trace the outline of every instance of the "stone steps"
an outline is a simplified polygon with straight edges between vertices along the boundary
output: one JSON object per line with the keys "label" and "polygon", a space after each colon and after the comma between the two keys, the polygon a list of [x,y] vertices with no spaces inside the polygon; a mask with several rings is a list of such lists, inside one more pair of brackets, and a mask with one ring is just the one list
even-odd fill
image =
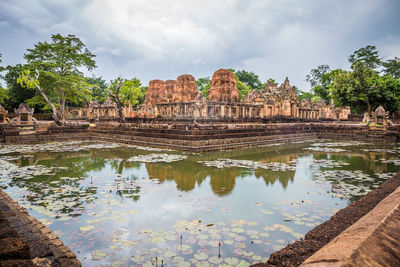
{"label": "stone steps", "polygon": [[34,131],[30,130],[32,131],[26,130],[24,131],[20,131],[19,134],[22,135],[30,135],[38,133],[37,132],[33,130]]}

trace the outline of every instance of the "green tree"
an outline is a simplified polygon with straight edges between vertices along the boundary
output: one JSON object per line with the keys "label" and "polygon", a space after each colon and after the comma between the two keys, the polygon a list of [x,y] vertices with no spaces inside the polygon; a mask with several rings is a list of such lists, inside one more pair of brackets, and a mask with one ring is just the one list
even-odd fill
{"label": "green tree", "polygon": [[[17,108],[20,103],[29,102],[26,101],[34,97],[36,93],[34,89],[27,88],[26,86],[22,85],[17,81],[20,74],[27,67],[21,64],[18,64],[14,66],[10,65],[6,67],[6,73],[4,76],[4,80],[7,86],[7,91],[9,98],[8,105],[8,109]],[[40,106],[35,106],[36,110],[40,109]]]}
{"label": "green tree", "polygon": [[383,72],[388,75],[392,75],[394,77],[398,79],[400,79],[400,58],[398,57],[393,58],[395,59],[390,59],[385,62],[382,63],[382,64],[384,68]]}
{"label": "green tree", "polygon": [[363,62],[367,68],[372,69],[377,69],[381,64],[382,63],[377,50],[375,46],[368,45],[368,46],[361,48],[357,50],[351,55],[349,56],[348,60],[351,64],[352,66],[359,62]]}
{"label": "green tree", "polygon": [[385,109],[394,112],[400,107],[400,87],[398,79],[396,79],[389,75],[382,76],[376,71],[368,67],[366,63],[360,61],[354,64],[351,71],[342,71],[337,74],[334,79],[333,85],[331,88],[332,95],[334,96],[335,103],[341,106],[345,105],[349,105],[354,113],[364,113],[364,122],[369,122],[371,113],[374,110],[380,105],[384,106]]}
{"label": "green tree", "polygon": [[52,109],[54,121],[59,125],[62,124],[58,118],[57,109],[61,115],[61,120],[65,120],[65,112],[66,102],[77,103],[87,96],[89,92],[86,80],[81,71],[82,67],[91,70],[96,67],[93,54],[91,54],[79,38],[73,35],[63,36],[59,34],[55,34],[51,36],[52,42],[40,42],[35,45],[33,49],[28,49],[28,53],[23,57],[28,61],[29,69],[23,71],[19,78],[19,82],[30,88],[36,88],[47,104]]}
{"label": "green tree", "polygon": [[234,73],[235,78],[237,82],[237,88],[239,92],[239,101],[241,100],[242,96],[247,95],[248,95],[248,94],[251,89],[248,85],[243,82],[239,80],[238,76]]}
{"label": "green tree", "polygon": [[106,88],[107,89],[108,88],[108,84],[106,82],[101,76],[99,77],[92,76],[92,77],[87,78],[86,82],[87,82],[89,86],[90,96],[91,99],[89,100],[97,99],[99,103],[103,103],[107,96]]}
{"label": "green tree", "polygon": [[206,84],[205,84],[202,90],[201,91],[202,95],[207,99],[208,99],[209,91],[211,88],[211,84],[210,82]]}
{"label": "green tree", "polygon": [[203,91],[205,86],[208,84],[210,84],[210,77],[202,77],[204,78],[200,78],[196,80],[196,85],[197,83],[198,90],[202,92]]}
{"label": "green tree", "polygon": [[[364,122],[369,122],[371,113],[375,109],[380,105],[391,112],[396,111],[400,106],[400,91],[399,80],[390,75],[381,76],[377,69],[382,63],[376,50],[375,46],[367,46],[356,51],[348,58],[351,65],[351,71],[340,71],[333,75],[333,81],[330,87],[330,90],[335,100],[335,104],[342,105],[349,105],[354,113],[364,113]],[[389,67],[396,66],[395,61],[389,63]]]}
{"label": "green tree", "polygon": [[237,78],[249,88],[253,90],[260,90],[264,89],[264,85],[259,79],[258,75],[251,71],[252,72],[249,72],[245,70],[240,70],[236,71],[233,71],[234,74],[236,74]]}
{"label": "green tree", "polygon": [[[5,68],[1,65],[0,66],[0,74],[3,70],[4,71]],[[0,52],[0,64],[2,64],[2,55]]]}
{"label": "green tree", "polygon": [[147,88],[142,85],[139,79],[135,78],[129,79],[124,79],[119,77],[111,81],[107,91],[109,95],[116,93],[115,89],[116,89],[117,84],[121,84],[118,96],[122,104],[129,104],[134,107],[145,102],[143,101],[147,90]]}
{"label": "green tree", "polygon": [[300,102],[306,99],[312,99],[314,98],[314,94],[312,92],[308,92],[300,90],[296,90],[297,94],[297,98],[299,102]]}
{"label": "green tree", "polygon": [[312,89],[314,87],[322,84],[322,79],[323,75],[331,71],[329,65],[320,65],[316,68],[311,70],[310,72],[311,73],[306,75],[306,81],[310,83]]}
{"label": "green tree", "polygon": [[329,103],[331,98],[329,88],[332,82],[332,76],[335,72],[331,72],[329,65],[320,65],[316,68],[311,70],[310,72],[311,73],[306,76],[306,81],[310,83],[311,89],[313,91],[314,95],[323,100],[328,104]]}
{"label": "green tree", "polygon": [[[0,85],[0,104],[4,106],[6,104],[6,100],[10,99],[9,98],[6,89],[2,87],[1,83]],[[2,72],[3,72],[5,68],[1,65],[2,61],[1,56],[2,58],[2,54],[0,53],[0,78],[3,79],[4,77],[1,73]]]}

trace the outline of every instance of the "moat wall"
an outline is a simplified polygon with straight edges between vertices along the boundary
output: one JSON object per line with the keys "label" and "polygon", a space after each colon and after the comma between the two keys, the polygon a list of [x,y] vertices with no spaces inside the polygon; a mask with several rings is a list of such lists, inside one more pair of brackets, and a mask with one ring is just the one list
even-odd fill
{"label": "moat wall", "polygon": [[122,124],[115,122],[102,122],[93,127],[82,124],[69,124],[65,126],[56,126],[52,124],[45,126],[37,126],[27,132],[15,127],[4,125],[0,127],[1,142],[9,144],[30,143],[36,143],[71,140],[93,140],[119,142],[137,145],[171,149],[192,152],[203,152],[243,148],[296,141],[322,139],[345,140],[356,140],[381,143],[397,143],[400,139],[400,125],[391,126],[386,128],[373,128],[366,125],[328,122],[295,122],[281,123],[271,122],[267,123],[258,121],[250,122],[208,121],[199,122],[187,121],[159,121],[149,120]]}

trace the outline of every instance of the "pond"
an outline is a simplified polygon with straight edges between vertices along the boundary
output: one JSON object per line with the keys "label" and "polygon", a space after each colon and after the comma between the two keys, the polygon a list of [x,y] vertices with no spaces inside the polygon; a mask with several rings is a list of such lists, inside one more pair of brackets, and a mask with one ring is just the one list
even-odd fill
{"label": "pond", "polygon": [[120,144],[93,142],[72,142],[31,145],[0,145],[0,187],[27,209],[31,215],[48,225],[75,253],[84,266],[162,266],[243,266],[267,260],[271,253],[302,237],[311,229],[328,219],[339,209],[358,199],[394,175],[400,168],[400,147],[356,142],[318,141],[311,143],[276,144],[260,148],[200,154],[188,154]]}

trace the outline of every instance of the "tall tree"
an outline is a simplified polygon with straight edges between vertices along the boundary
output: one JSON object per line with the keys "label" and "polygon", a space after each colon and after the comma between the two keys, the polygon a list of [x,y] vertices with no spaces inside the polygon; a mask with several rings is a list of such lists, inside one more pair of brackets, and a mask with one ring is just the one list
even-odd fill
{"label": "tall tree", "polygon": [[136,106],[143,103],[144,99],[147,89],[147,87],[143,87],[139,79],[135,78],[129,79],[125,79],[118,77],[117,79],[110,81],[110,85],[107,89],[108,94],[113,98],[117,105],[118,111],[122,122],[126,121],[125,120],[122,111],[124,105],[129,104],[135,107]]}
{"label": "tall tree", "polygon": [[329,65],[320,65],[316,68],[311,70],[309,74],[306,75],[306,81],[310,83],[312,89],[314,87],[322,84],[322,76],[327,73],[330,72],[330,68]]}
{"label": "tall tree", "polygon": [[0,72],[4,71],[5,68],[1,65],[2,63],[2,55],[0,52]]}
{"label": "tall tree", "polygon": [[[17,108],[20,103],[29,102],[29,99],[32,99],[36,93],[34,89],[27,88],[26,86],[22,85],[17,81],[20,74],[27,67],[21,64],[18,64],[14,66],[10,65],[6,67],[6,73],[4,76],[4,81],[6,82],[8,94],[10,98],[8,108],[10,109]],[[35,106],[35,110],[39,108],[39,106]]]}
{"label": "tall tree", "polygon": [[366,63],[360,61],[354,64],[351,71],[341,71],[335,76],[331,90],[333,96],[336,104],[343,106],[344,105],[349,105],[354,113],[364,113],[364,122],[369,122],[370,120],[371,112],[380,105],[384,106],[385,109],[393,112],[400,108],[400,84],[398,79],[396,79],[389,75],[382,76],[376,71],[369,68]]}
{"label": "tall tree", "polygon": [[89,86],[89,88],[91,99],[89,100],[96,99],[97,99],[99,103],[103,103],[107,95],[106,89],[108,88],[108,84],[106,82],[102,77],[98,77],[92,76],[86,80]]}
{"label": "tall tree", "polygon": [[96,67],[94,59],[95,56],[90,52],[79,38],[73,35],[63,36],[59,34],[55,34],[51,36],[52,42],[40,42],[35,45],[33,49],[28,49],[28,53],[24,57],[27,61],[30,69],[22,72],[19,78],[20,83],[37,89],[45,101],[51,108],[53,112],[53,117],[57,124],[61,124],[57,115],[57,107],[61,116],[61,120],[65,120],[65,109],[67,101],[75,102],[80,98],[87,94],[88,90],[81,90],[88,87],[81,71],[82,67],[91,70]]}
{"label": "tall tree", "polygon": [[352,66],[356,64],[358,62],[363,62],[367,68],[372,69],[377,69],[381,64],[381,60],[375,46],[368,45],[368,46],[361,48],[357,50],[351,55],[349,56],[348,60],[351,64]]}
{"label": "tall tree", "polygon": [[[0,103],[1,105],[5,105],[6,101],[9,97],[8,98],[7,90],[3,88],[1,84],[0,85]],[[2,72],[3,72],[5,68],[1,65],[2,61],[1,56],[2,58],[2,54],[0,53],[0,78],[3,79],[4,77],[1,73]]]}
{"label": "tall tree", "polygon": [[393,112],[400,108],[400,91],[399,80],[390,75],[380,75],[378,69],[382,63],[376,50],[375,46],[367,46],[356,51],[348,58],[351,65],[351,71],[340,71],[333,75],[333,82],[330,89],[336,104],[343,105],[350,105],[353,112],[364,113],[364,122],[369,122],[372,110],[376,109],[381,104],[385,109]]}
{"label": "tall tree", "polygon": [[234,74],[236,74],[237,78],[248,87],[253,90],[260,90],[264,89],[264,85],[259,79],[258,75],[251,71],[250,72],[245,70],[239,70],[237,71],[233,71]]}
{"label": "tall tree", "polygon": [[330,71],[330,69],[329,65],[320,65],[316,68],[311,70],[310,72],[311,73],[306,76],[306,81],[310,83],[313,93],[328,104],[330,102],[331,96],[329,92],[329,86],[331,85],[333,77],[332,76],[333,71]]}
{"label": "tall tree", "polygon": [[393,58],[395,59],[390,59],[382,63],[382,64],[384,68],[383,72],[388,75],[392,75],[394,77],[398,79],[400,79],[400,58],[398,57]]}

